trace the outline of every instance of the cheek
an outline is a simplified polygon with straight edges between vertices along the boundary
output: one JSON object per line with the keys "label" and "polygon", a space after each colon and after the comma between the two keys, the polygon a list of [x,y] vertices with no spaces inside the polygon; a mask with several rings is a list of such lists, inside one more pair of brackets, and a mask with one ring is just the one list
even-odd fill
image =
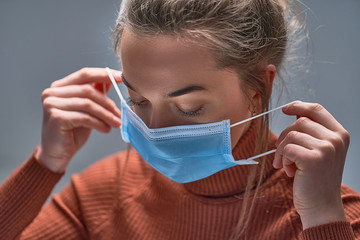
{"label": "cheek", "polygon": [[233,128],[232,127],[230,131],[231,137],[231,143],[232,149],[233,149],[241,138],[246,132],[249,128],[251,123],[249,122],[250,123],[245,123],[240,125]]}
{"label": "cheek", "polygon": [[[249,101],[245,95],[240,95],[236,100],[231,102],[230,120],[231,124],[233,124],[241,121],[251,117],[251,113],[249,109]],[[246,132],[249,129],[251,122],[247,122],[240,125],[234,127],[230,129],[232,147],[233,149],[240,139]]]}

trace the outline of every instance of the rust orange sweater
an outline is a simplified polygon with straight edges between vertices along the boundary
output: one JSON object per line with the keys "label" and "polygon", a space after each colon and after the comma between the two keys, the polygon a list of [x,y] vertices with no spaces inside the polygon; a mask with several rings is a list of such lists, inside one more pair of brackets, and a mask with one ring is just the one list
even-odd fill
{"label": "rust orange sweater", "polygon": [[[60,194],[56,194],[51,202],[42,208],[49,194],[62,175],[52,173],[44,167],[32,156],[10,176],[0,189],[0,239],[121,239],[169,239],[173,240],[196,239],[229,239],[238,220],[243,202],[244,191],[250,167],[246,166],[237,166],[222,171],[207,178],[192,183],[182,184],[171,181],[154,170],[132,149],[127,157],[127,152],[112,155],[98,162],[79,174],[72,177],[72,181]],[[351,239],[360,238],[360,196],[348,187],[342,186],[342,195],[348,221],[331,223],[302,231],[302,224],[292,202],[292,179],[287,177],[282,170],[272,169],[271,155],[266,161],[266,176],[263,181],[256,199],[254,211],[247,229],[247,239]],[[252,127],[240,141],[233,151],[235,159],[251,156],[255,145],[255,131]],[[270,144],[275,141],[275,136],[272,136]]]}

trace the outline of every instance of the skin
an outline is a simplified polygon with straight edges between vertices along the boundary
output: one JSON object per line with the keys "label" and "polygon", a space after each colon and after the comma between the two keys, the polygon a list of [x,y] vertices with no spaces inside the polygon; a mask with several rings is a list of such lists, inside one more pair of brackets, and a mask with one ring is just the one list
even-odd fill
{"label": "skin", "polygon": [[[121,46],[121,56],[124,80],[129,87],[129,94],[133,103],[133,109],[143,120],[149,128],[157,128],[178,125],[214,122],[229,119],[232,124],[250,117],[254,108],[240,86],[239,76],[231,69],[217,69],[215,60],[207,49],[202,48],[197,45],[172,36],[140,37],[125,29],[123,34]],[[233,148],[249,126],[250,122],[231,129],[231,138]],[[191,86],[196,86],[200,89],[184,93],[175,97],[167,97],[173,93]],[[259,95],[254,91],[249,91],[250,95],[254,102],[259,102]]]}
{"label": "skin", "polygon": [[[172,36],[163,36],[149,37],[139,36],[125,29],[122,39],[121,54],[124,79],[129,87],[129,91],[134,110],[150,128],[156,128],[169,126],[212,122],[227,119],[234,123],[250,117],[254,110],[261,109],[259,93],[244,88],[237,74],[230,69],[218,69],[212,56],[208,50],[197,45]],[[349,134],[328,111],[318,104],[299,102],[284,108],[283,112],[288,115],[298,116],[297,120],[283,131],[277,142],[277,149],[273,164],[275,168],[283,168],[289,177],[294,177],[294,204],[300,216],[304,229],[326,223],[346,220],[340,194],[340,187],[344,163],[349,141]],[[54,82],[42,95],[44,113],[42,133],[42,140],[36,155],[37,160],[54,172],[64,172],[73,155],[84,145],[93,129],[106,133],[120,126],[120,112],[112,100],[103,93],[102,85],[106,86],[105,93],[111,85],[105,70],[94,68],[84,68],[60,80]],[[231,139],[233,148],[249,127],[249,123],[231,129]],[[272,83],[276,70],[274,66],[265,64],[263,80]],[[112,70],[117,81],[121,82],[120,72]],[[189,87],[198,86],[194,89],[178,92]],[[250,99],[246,97],[245,89]]]}
{"label": "skin", "polygon": [[[104,90],[102,88],[104,82],[106,86],[105,93],[109,89],[111,83],[104,69],[96,68],[90,69],[84,68],[71,74],[60,80],[53,82],[50,88],[44,90],[42,94],[43,112],[42,135],[41,142],[35,157],[44,165],[52,171],[58,173],[65,172],[67,166],[74,155],[85,143],[89,137],[92,129],[106,133],[110,131],[112,127],[119,127],[121,123],[119,119],[121,114],[114,102],[103,94]],[[113,71],[114,75],[118,75],[118,72]]]}
{"label": "skin", "polygon": [[289,177],[294,177],[293,191],[294,199],[294,204],[301,218],[304,229],[331,222],[340,221],[346,221],[346,218],[340,192],[343,169],[350,138],[349,134],[324,107],[318,104],[306,103],[295,103],[283,109],[284,114],[300,116],[296,121],[283,131],[277,141],[277,149],[273,164],[275,168],[283,168]]}

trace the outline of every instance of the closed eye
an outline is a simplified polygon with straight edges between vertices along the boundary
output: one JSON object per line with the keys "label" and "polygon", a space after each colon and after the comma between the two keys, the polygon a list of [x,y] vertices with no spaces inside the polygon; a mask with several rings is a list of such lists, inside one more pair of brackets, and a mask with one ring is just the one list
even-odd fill
{"label": "closed eye", "polygon": [[193,117],[198,116],[202,113],[203,107],[201,107],[195,110],[191,111],[184,111],[182,110],[178,107],[177,107],[178,111],[182,116],[189,117]]}
{"label": "closed eye", "polygon": [[129,98],[126,100],[127,104],[131,107],[136,106],[141,106],[145,104],[147,102],[149,102],[147,100],[135,101],[130,98]]}

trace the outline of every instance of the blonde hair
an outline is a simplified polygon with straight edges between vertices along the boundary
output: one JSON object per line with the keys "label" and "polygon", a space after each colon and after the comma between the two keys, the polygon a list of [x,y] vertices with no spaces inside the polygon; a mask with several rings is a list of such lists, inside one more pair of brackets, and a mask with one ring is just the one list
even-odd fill
{"label": "blonde hair", "polygon": [[[123,0],[118,18],[112,35],[116,54],[119,53],[122,34],[124,29],[128,29],[136,34],[145,36],[168,35],[179,37],[202,45],[211,51],[219,68],[230,68],[236,71],[243,81],[242,88],[256,90],[261,96],[261,109],[257,109],[258,112],[268,111],[271,93],[271,86],[261,78],[264,70],[264,64],[273,64],[279,70],[282,66],[286,52],[289,35],[294,32],[300,27],[295,18],[289,18],[291,10],[298,5],[295,1],[291,3],[285,0]],[[254,167],[250,173],[239,221],[232,238],[246,237],[246,227],[249,223],[252,211],[263,173],[265,164],[261,164],[262,168]],[[268,126],[268,117],[266,116],[260,119],[256,148],[254,154],[267,150]],[[261,175],[249,208],[250,192],[254,187],[256,174]]]}

